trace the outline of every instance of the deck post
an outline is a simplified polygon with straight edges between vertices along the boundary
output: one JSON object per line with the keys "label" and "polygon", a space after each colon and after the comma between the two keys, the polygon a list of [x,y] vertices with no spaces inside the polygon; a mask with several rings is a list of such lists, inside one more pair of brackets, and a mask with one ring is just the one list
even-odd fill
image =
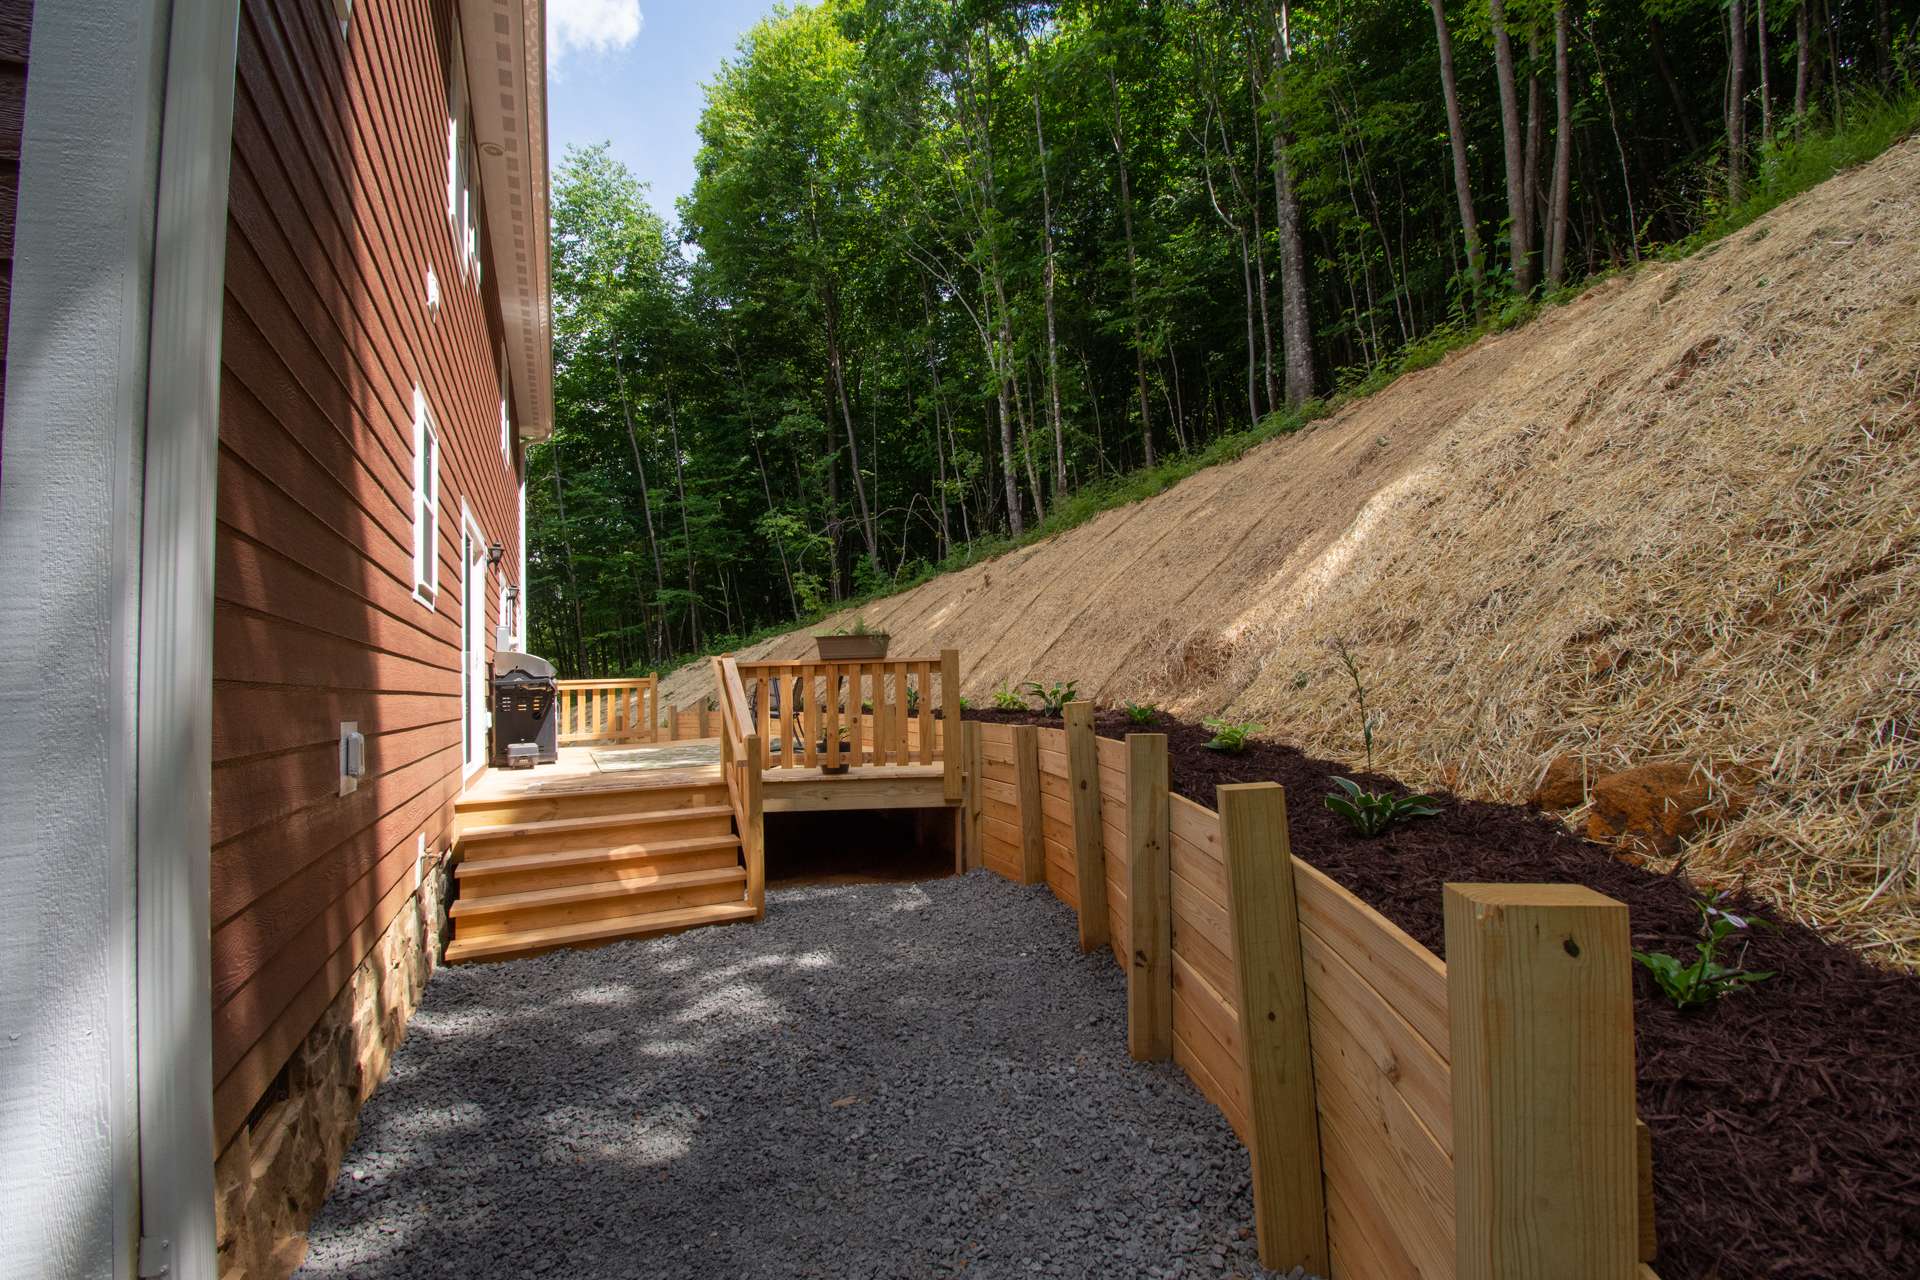
{"label": "deck post", "polygon": [[1228,872],[1231,927],[1239,989],[1238,1024],[1242,1031],[1258,1243],[1262,1265],[1279,1272],[1302,1266],[1311,1274],[1328,1275],[1329,1254],[1318,1120],[1308,1026],[1305,978],[1284,788],[1271,782],[1216,787],[1223,856]]}
{"label": "deck post", "polygon": [[757,736],[748,734],[743,743],[743,767],[741,803],[744,817],[740,834],[747,875],[747,899],[754,911],[756,919],[764,918],[765,911],[764,825],[762,759]]}
{"label": "deck post", "polygon": [[1168,741],[1164,734],[1129,734],[1126,739],[1129,756],[1129,905],[1131,957],[1128,967],[1128,1039],[1130,1055],[1137,1060],[1165,1060],[1172,1054],[1171,898]]}
{"label": "deck post", "polygon": [[1110,926],[1106,879],[1098,751],[1092,702],[1078,701],[1066,704],[1064,714],[1075,847],[1079,945],[1085,953],[1109,946]]}
{"label": "deck post", "polygon": [[1444,901],[1451,1053],[1457,1274],[1461,1280],[1507,1280],[1543,1276],[1579,1280],[1630,1280],[1638,1265],[1638,1206],[1631,951],[1627,906],[1583,886],[1448,884]]}
{"label": "deck post", "polygon": [[965,814],[964,824],[965,870],[972,870],[984,865],[981,830],[983,813],[984,748],[980,724],[970,722],[962,722],[962,737],[966,758],[964,810]]}
{"label": "deck post", "polygon": [[939,663],[942,708],[941,749],[944,769],[945,797],[950,804],[960,802],[963,794],[963,734],[960,728],[963,714],[960,698],[959,650],[950,648],[941,650]]}
{"label": "deck post", "polygon": [[680,709],[676,706],[670,705],[668,709],[668,733],[670,741],[678,741],[680,737]]}
{"label": "deck post", "polygon": [[1045,881],[1045,856],[1041,782],[1038,757],[1038,728],[1030,724],[1013,727],[1012,734],[1022,837],[1021,883],[1030,885]]}

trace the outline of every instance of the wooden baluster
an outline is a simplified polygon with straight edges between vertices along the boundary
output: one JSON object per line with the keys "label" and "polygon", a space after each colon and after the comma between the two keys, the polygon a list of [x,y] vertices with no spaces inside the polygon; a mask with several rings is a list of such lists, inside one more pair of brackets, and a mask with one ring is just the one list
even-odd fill
{"label": "wooden baluster", "polygon": [[854,664],[850,669],[848,698],[850,762],[856,769],[863,764],[864,714],[862,709],[864,676],[866,668],[863,664]]}
{"label": "wooden baluster", "polygon": [[934,763],[934,700],[931,683],[931,663],[922,662],[917,665],[918,693],[919,761],[923,766]]}
{"label": "wooden baluster", "polygon": [[821,708],[817,693],[816,678],[816,667],[804,666],[801,671],[805,692],[805,706],[804,725],[806,741],[805,763],[809,767],[817,767],[819,760],[818,746],[821,735]]}
{"label": "wooden baluster", "polygon": [[910,664],[903,662],[895,665],[895,710],[893,721],[895,734],[894,757],[897,764],[909,764],[912,759],[909,744],[908,726],[911,720],[907,695]]}
{"label": "wooden baluster", "polygon": [[755,674],[749,678],[754,686],[758,741],[758,750],[763,767],[779,767],[771,755],[772,723],[770,702],[772,683],[763,675]]}
{"label": "wooden baluster", "polygon": [[825,668],[826,674],[825,735],[826,745],[825,764],[829,767],[838,768],[842,761],[842,751],[839,739],[841,722],[840,699],[840,667],[830,664]]}

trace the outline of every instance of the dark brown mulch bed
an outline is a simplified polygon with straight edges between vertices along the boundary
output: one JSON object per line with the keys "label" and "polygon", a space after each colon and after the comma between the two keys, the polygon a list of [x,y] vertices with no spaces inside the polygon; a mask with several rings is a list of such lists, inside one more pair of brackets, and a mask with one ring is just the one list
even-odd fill
{"label": "dark brown mulch bed", "polygon": [[[1749,1277],[1909,1280],[1920,1275],[1920,976],[1885,971],[1803,927],[1782,921],[1776,930],[1756,930],[1745,961],[1778,976],[1703,1010],[1681,1013],[1666,1002],[1643,971],[1635,978],[1640,1113],[1654,1134],[1656,1200],[1662,1280],[1738,1280]],[[1262,741],[1237,758],[1204,749],[1209,730],[1165,717],[1140,727],[1118,712],[1102,711],[1096,725],[1104,737],[1146,731],[1168,734],[1173,791],[1212,808],[1218,783],[1274,780],[1287,787],[1292,848],[1443,957],[1442,886],[1445,882],[1578,882],[1629,904],[1635,947],[1692,958],[1699,930],[1695,888],[1684,877],[1660,875],[1629,865],[1531,809],[1442,797],[1442,815],[1405,824],[1374,840],[1357,837],[1320,802],[1338,773],[1377,789],[1397,784]],[[969,719],[1057,726],[1059,721],[1016,713],[970,710]],[[1735,909],[1771,918],[1769,905],[1735,894]]]}

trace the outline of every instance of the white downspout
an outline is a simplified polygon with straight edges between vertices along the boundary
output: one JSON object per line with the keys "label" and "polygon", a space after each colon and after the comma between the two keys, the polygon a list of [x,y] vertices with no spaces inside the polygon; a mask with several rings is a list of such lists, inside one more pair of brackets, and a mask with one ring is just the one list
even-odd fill
{"label": "white downspout", "polygon": [[239,0],[176,0],[171,9],[161,139],[150,338],[138,660],[136,927],[141,1203],[141,1273],[209,1280],[217,1274],[214,1216],[209,855],[210,841],[215,496],[224,279]]}

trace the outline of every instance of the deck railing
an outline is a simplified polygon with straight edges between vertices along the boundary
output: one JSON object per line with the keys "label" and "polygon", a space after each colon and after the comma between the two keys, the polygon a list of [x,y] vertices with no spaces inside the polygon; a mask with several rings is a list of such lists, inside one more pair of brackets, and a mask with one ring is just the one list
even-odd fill
{"label": "deck railing", "polygon": [[658,708],[657,675],[636,678],[558,681],[556,699],[559,744],[654,742],[658,736]]}
{"label": "deck railing", "polygon": [[739,662],[723,658],[740,687],[751,732],[757,738],[763,770],[818,768],[832,774],[889,766],[943,766],[949,799],[959,799],[962,761],[960,750],[947,750],[946,726],[961,723],[959,653],[946,649],[936,658],[896,659],[862,662]]}
{"label": "deck railing", "polygon": [[747,873],[747,898],[758,916],[765,914],[764,817],[761,769],[762,753],[739,672],[730,657],[713,659],[719,711],[721,766],[741,843],[742,857]]}

